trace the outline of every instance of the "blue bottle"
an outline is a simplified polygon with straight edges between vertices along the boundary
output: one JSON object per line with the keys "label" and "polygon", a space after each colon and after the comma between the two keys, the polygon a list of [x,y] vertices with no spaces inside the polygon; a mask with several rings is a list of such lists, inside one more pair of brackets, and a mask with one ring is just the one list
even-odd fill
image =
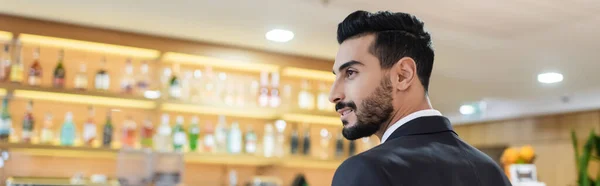
{"label": "blue bottle", "polygon": [[65,120],[61,128],[61,132],[60,141],[62,146],[73,146],[75,142],[75,137],[76,133],[75,126],[73,122],[73,116],[71,112],[67,112],[65,118]]}

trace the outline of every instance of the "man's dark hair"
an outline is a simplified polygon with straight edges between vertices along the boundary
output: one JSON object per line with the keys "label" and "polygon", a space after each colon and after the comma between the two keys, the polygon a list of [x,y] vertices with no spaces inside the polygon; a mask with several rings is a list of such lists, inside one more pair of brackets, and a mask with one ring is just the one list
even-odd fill
{"label": "man's dark hair", "polygon": [[375,34],[375,40],[369,49],[371,54],[375,56],[380,60],[381,68],[386,69],[390,68],[403,57],[411,57],[416,63],[417,74],[426,92],[428,91],[429,80],[432,72],[434,58],[434,54],[429,33],[424,30],[424,23],[414,16],[406,13],[400,13],[383,12],[371,13],[364,11],[357,11],[347,16],[338,26],[337,39],[339,44],[348,39],[359,37],[369,34]]}

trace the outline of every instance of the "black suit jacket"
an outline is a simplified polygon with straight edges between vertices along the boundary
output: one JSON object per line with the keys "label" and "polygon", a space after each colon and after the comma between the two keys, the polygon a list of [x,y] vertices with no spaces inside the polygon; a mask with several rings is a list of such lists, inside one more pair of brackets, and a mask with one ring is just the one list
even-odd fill
{"label": "black suit jacket", "polygon": [[462,141],[454,131],[448,119],[441,116],[429,116],[415,119],[406,123],[393,132],[385,142],[369,150],[349,158],[342,163],[336,171],[332,182],[332,186],[510,186],[511,184],[499,166],[489,157],[475,148]]}

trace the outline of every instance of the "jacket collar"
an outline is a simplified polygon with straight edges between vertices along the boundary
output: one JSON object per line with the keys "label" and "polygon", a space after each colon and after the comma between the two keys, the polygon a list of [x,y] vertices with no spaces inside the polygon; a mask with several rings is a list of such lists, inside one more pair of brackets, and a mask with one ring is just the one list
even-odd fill
{"label": "jacket collar", "polygon": [[386,142],[399,137],[413,135],[421,135],[435,133],[450,131],[456,134],[453,130],[452,126],[450,122],[446,117],[440,116],[428,116],[416,118],[412,120],[401,126],[397,129],[387,138]]}

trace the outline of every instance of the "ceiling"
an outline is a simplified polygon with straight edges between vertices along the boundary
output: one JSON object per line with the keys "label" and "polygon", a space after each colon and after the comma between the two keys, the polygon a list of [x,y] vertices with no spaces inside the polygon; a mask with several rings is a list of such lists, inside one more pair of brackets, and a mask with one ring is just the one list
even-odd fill
{"label": "ceiling", "polygon": [[[436,58],[430,94],[433,105],[457,123],[506,118],[530,115],[600,108],[600,80],[600,62],[600,35],[600,1],[590,0],[544,0],[422,0],[418,1],[398,0],[331,0],[326,4],[319,0],[182,0],[165,2],[160,0],[127,0],[80,1],[74,0],[30,1],[0,0],[0,13],[148,34],[233,45],[318,58],[333,59],[337,51],[336,32],[337,24],[348,14],[359,9],[372,11],[385,10],[408,12],[414,14],[424,21],[433,38],[436,52]],[[457,113],[461,103],[486,100],[488,111],[484,116],[476,118],[464,118]],[[264,33],[273,28],[281,28],[295,31],[295,39],[287,43],[274,43],[264,39]],[[565,80],[559,84],[543,85],[536,81],[536,74],[553,70],[564,74]],[[561,101],[561,96],[569,96],[571,101],[566,103]]]}

